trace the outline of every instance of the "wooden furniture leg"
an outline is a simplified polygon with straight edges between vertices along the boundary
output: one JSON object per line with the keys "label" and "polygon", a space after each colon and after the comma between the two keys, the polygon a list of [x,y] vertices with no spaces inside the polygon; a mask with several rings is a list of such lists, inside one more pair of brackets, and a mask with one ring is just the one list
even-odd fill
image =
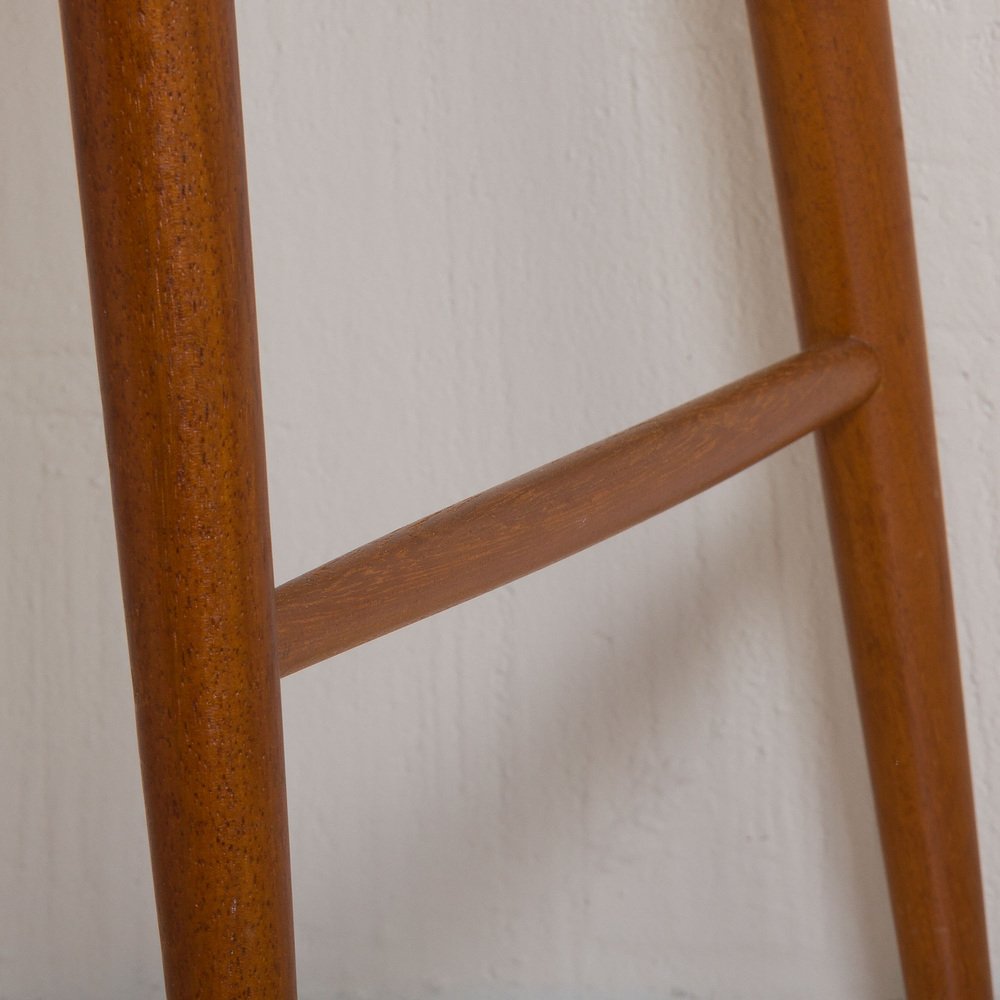
{"label": "wooden furniture leg", "polygon": [[247,200],[232,0],[61,0],[63,26],[147,812],[167,993],[172,998],[288,1000],[295,992],[279,682],[274,651],[274,610]]}
{"label": "wooden furniture leg", "polygon": [[748,0],[800,331],[804,345],[848,334],[872,345],[882,361],[882,383],[867,404],[828,425],[818,436],[829,515],[906,988],[910,1000],[987,1000],[991,992],[976,833],[926,358],[889,20],[885,0]]}
{"label": "wooden furniture leg", "polygon": [[832,531],[905,980],[911,1000],[987,1000],[991,991],[956,642],[890,31],[885,0],[748,0],[804,354],[378,540],[281,588],[277,610],[271,567],[248,216],[232,0],[61,0],[74,130],[167,994],[175,998],[294,998],[295,985],[275,617],[282,618],[282,667],[287,673],[525,574],[669,507],[817,427]]}

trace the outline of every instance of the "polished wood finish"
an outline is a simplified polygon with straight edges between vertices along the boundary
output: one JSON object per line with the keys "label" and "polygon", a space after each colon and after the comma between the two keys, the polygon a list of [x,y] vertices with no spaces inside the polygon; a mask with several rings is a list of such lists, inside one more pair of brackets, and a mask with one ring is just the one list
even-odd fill
{"label": "polished wood finish", "polygon": [[359,548],[280,587],[277,592],[279,669],[285,675],[484,593],[588,547],[696,495],[863,402],[878,384],[879,368],[873,351],[856,341],[842,340],[810,350],[457,504]]}
{"label": "polished wood finish", "polygon": [[883,383],[868,403],[825,429],[819,440],[828,507],[907,994],[913,1000],[982,1000],[992,997],[958,660],[926,358],[888,11],[884,0],[749,0],[748,4],[773,156],[802,343],[850,334],[874,346],[883,365]]}
{"label": "polished wood finish", "polygon": [[62,15],[145,794],[168,998],[283,999],[295,994],[279,682],[274,655],[272,581],[247,203],[233,8],[228,0],[62,0]]}
{"label": "polished wood finish", "polygon": [[156,893],[168,998],[294,998],[295,983],[278,672],[288,673],[489,590],[604,539],[693,495],[817,428],[827,500],[906,986],[911,1000],[986,1000],[991,992],[956,642],[891,40],[885,0],[748,0],[804,353],[376,540],[273,591],[248,218],[232,0],[60,0]]}

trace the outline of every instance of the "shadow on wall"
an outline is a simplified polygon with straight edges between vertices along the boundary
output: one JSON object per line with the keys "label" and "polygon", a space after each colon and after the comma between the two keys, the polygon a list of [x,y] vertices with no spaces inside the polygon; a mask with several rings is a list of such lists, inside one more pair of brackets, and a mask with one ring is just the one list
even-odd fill
{"label": "shadow on wall", "polygon": [[[862,965],[853,978],[869,996],[881,998],[900,988],[895,953],[836,594],[815,582],[816,573],[833,580],[811,446],[771,461],[766,490],[718,536],[671,548],[687,556],[664,567],[654,546],[646,555],[656,565],[631,593],[634,603],[607,617],[615,626],[602,649],[581,637],[553,662],[468,669],[468,684],[498,684],[513,716],[485,731],[462,730],[464,761],[494,761],[498,771],[479,776],[497,795],[504,829],[487,829],[460,795],[401,802],[376,792],[367,817],[368,828],[386,831],[392,846],[336,856],[310,896],[332,901],[323,939],[357,942],[359,920],[374,942],[366,959],[346,953],[341,965],[360,996],[396,996],[414,950],[420,967],[440,969],[440,981],[423,985],[421,996],[529,997],[510,955],[498,956],[483,973],[501,984],[493,993],[450,983],[449,974],[470,953],[490,955],[501,938],[513,951],[516,933],[505,925],[537,911],[539,935],[555,932],[550,951],[592,953],[641,951],[634,964],[668,975],[682,946],[664,937],[663,928],[631,925],[616,938],[587,924],[587,909],[614,895],[615,858],[600,851],[615,841],[614,815],[635,831],[625,850],[669,839],[674,809],[701,809],[706,856],[712,846],[732,851],[739,836],[718,833],[718,827],[754,829],[761,814],[785,814],[773,826],[793,836],[795,811],[818,810],[810,827],[857,829],[816,862],[838,866],[816,882],[856,906],[850,940]],[[676,118],[699,121],[701,132],[674,143],[709,189],[698,202],[712,212],[707,280],[726,280],[736,324],[711,345],[683,343],[681,330],[672,348],[678,359],[701,348],[728,353],[747,371],[794,351],[787,281],[779,242],[772,184],[743,8],[725,0],[680,3],[694,70],[712,84],[672,89],[664,76],[662,103],[679,109]],[[712,731],[743,731],[752,724],[712,718],[712,696],[742,683],[724,675],[741,670],[741,616],[782,601],[789,632],[804,633],[791,647],[802,675],[786,679],[778,703],[762,712],[826,752],[818,771],[773,760],[765,738],[754,761],[705,763]],[[710,884],[683,886],[689,940],[711,941],[716,921],[747,926],[742,939],[754,950],[757,909],[748,887],[793,878],[776,846],[765,873],[744,872],[744,885],[728,887],[723,877],[740,869],[739,857],[723,858]],[[749,813],[743,799],[728,810],[709,785],[716,765],[730,782],[745,782],[774,804]],[[601,978],[588,953],[564,961],[574,968],[574,1000],[600,996],[587,990]],[[641,21],[657,33],[676,31],[678,18],[662,4],[645,3]],[[373,916],[337,910],[336,900],[353,896],[361,883],[369,893]],[[573,928],[545,900],[545,889],[555,886],[572,899]],[[654,815],[638,816],[637,774],[659,803]],[[810,707],[823,733],[799,732],[790,712]],[[797,911],[769,918],[769,931],[784,920],[790,942],[800,935]],[[500,598],[509,628],[519,618],[508,589]],[[726,996],[664,984],[678,997]],[[574,852],[566,843],[589,832],[595,840]],[[598,554],[576,558],[598,573]],[[675,892],[666,875],[653,895]],[[701,794],[689,788],[691,775],[708,786]],[[818,783],[822,793],[781,782]],[[312,908],[299,939],[312,936]],[[781,955],[781,944],[768,939],[768,954]],[[503,860],[479,863],[490,852],[502,852]],[[649,54],[662,48],[655,38],[644,43]],[[671,296],[698,292],[668,286]]]}
{"label": "shadow on wall", "polygon": [[[383,927],[377,963],[359,976],[351,956],[343,956],[347,979],[366,986],[344,996],[396,997],[414,947],[420,953],[419,966],[439,969],[442,985],[468,954],[497,955],[489,976],[504,985],[482,997],[530,997],[508,952],[517,943],[497,914],[518,914],[555,937],[551,950],[579,949],[571,988],[561,979],[549,994],[604,1000],[624,995],[621,990],[591,991],[602,981],[601,953],[634,952],[634,967],[650,972],[645,978],[679,990],[677,968],[687,968],[686,942],[711,940],[716,926],[744,924],[743,940],[767,952],[784,950],[772,935],[785,922],[790,942],[802,935],[789,914],[768,919],[767,940],[758,939],[752,887],[795,878],[782,864],[780,833],[773,846],[746,845],[763,871],[749,874],[741,856],[718,857],[773,829],[773,814],[817,806],[814,795],[789,784],[805,772],[785,765],[761,744],[752,760],[735,760],[732,753],[743,741],[744,723],[713,714],[713,696],[753,685],[724,675],[741,671],[742,628],[734,625],[756,607],[778,598],[776,582],[762,579],[757,559],[760,533],[773,530],[768,511],[752,511],[714,544],[711,562],[679,564],[651,572],[606,619],[614,631],[595,644],[588,633],[564,652],[565,661],[528,663],[517,679],[510,663],[469,665],[468,685],[506,685],[513,715],[530,706],[529,719],[509,718],[492,730],[463,729],[467,761],[499,761],[499,776],[484,766],[481,783],[502,801],[502,829],[483,828],[471,802],[458,794],[402,803],[378,791],[366,804],[368,827],[387,832],[382,842],[359,854],[333,857],[320,894],[327,902],[354,896],[359,881],[372,890],[370,915],[328,905],[324,932],[329,941],[351,941],[359,923]],[[858,938],[874,946],[864,957],[873,999],[898,977],[894,953],[882,945],[890,939],[880,864],[871,837],[861,837],[857,853],[824,857],[845,866],[820,881],[860,904]],[[864,825],[874,822],[866,787],[858,782],[858,748],[841,746],[837,727],[826,783],[835,795],[819,804],[828,825],[837,826],[839,812]],[[676,942],[667,928],[633,922],[609,937],[606,921],[589,917],[607,903],[619,913],[630,905],[617,883],[636,866],[656,879],[632,901],[640,913],[673,896],[685,938]],[[806,643],[819,699],[830,693],[841,709],[852,710],[843,695],[844,661],[824,655],[821,643]],[[663,846],[676,833],[681,852],[692,849],[686,832],[692,813],[705,828],[702,849],[685,857]],[[719,788],[743,780],[754,789],[755,802],[719,796]],[[475,995],[476,983],[461,982],[444,996]],[[670,868],[661,872],[641,859],[662,852]],[[573,946],[559,936],[559,924],[569,913]],[[730,995],[696,990],[668,994],[687,998]],[[546,893],[566,897],[561,908],[548,905]],[[481,863],[491,851],[503,858]]]}

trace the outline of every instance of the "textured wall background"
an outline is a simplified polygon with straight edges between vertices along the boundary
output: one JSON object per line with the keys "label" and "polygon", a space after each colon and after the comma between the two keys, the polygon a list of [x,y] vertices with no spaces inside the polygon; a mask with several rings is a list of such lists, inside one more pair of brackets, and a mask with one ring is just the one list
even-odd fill
{"label": "textured wall background", "polygon": [[[284,687],[302,1000],[646,1000],[890,1000],[901,988],[811,444],[803,443],[684,507],[553,569],[288,680]],[[245,0],[240,21],[277,577],[282,579],[434,509],[791,353],[795,340],[745,19],[738,0]],[[2,686],[0,740],[0,999],[27,1000],[158,997],[160,976],[56,5],[0,2],[0,468]],[[1000,955],[1000,680],[995,669],[1000,648],[1000,450],[995,412],[1000,381],[999,18],[994,0],[893,0],[950,527],[988,900]]]}

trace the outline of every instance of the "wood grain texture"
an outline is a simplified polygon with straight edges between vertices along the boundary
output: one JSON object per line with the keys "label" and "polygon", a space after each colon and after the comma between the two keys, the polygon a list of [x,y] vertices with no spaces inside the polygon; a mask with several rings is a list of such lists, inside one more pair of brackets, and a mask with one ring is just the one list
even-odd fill
{"label": "wood grain texture", "polygon": [[277,628],[280,671],[285,675],[484,593],[570,555],[686,500],[863,402],[878,384],[878,362],[872,350],[852,340],[842,340],[791,358],[669,412],[482,493],[370,543],[281,586],[277,592]]}
{"label": "wood grain texture", "polygon": [[248,216],[234,18],[231,0],[63,0],[61,7],[145,795],[167,994],[171,998],[292,998],[295,990],[279,683],[274,660],[273,594]]}
{"label": "wood grain texture", "polygon": [[962,698],[927,365],[889,19],[885,0],[748,0],[802,341],[807,345],[848,330],[877,349],[883,368],[883,382],[868,403],[825,429],[819,440],[828,507],[906,988],[911,1000],[983,1000],[992,996]]}

